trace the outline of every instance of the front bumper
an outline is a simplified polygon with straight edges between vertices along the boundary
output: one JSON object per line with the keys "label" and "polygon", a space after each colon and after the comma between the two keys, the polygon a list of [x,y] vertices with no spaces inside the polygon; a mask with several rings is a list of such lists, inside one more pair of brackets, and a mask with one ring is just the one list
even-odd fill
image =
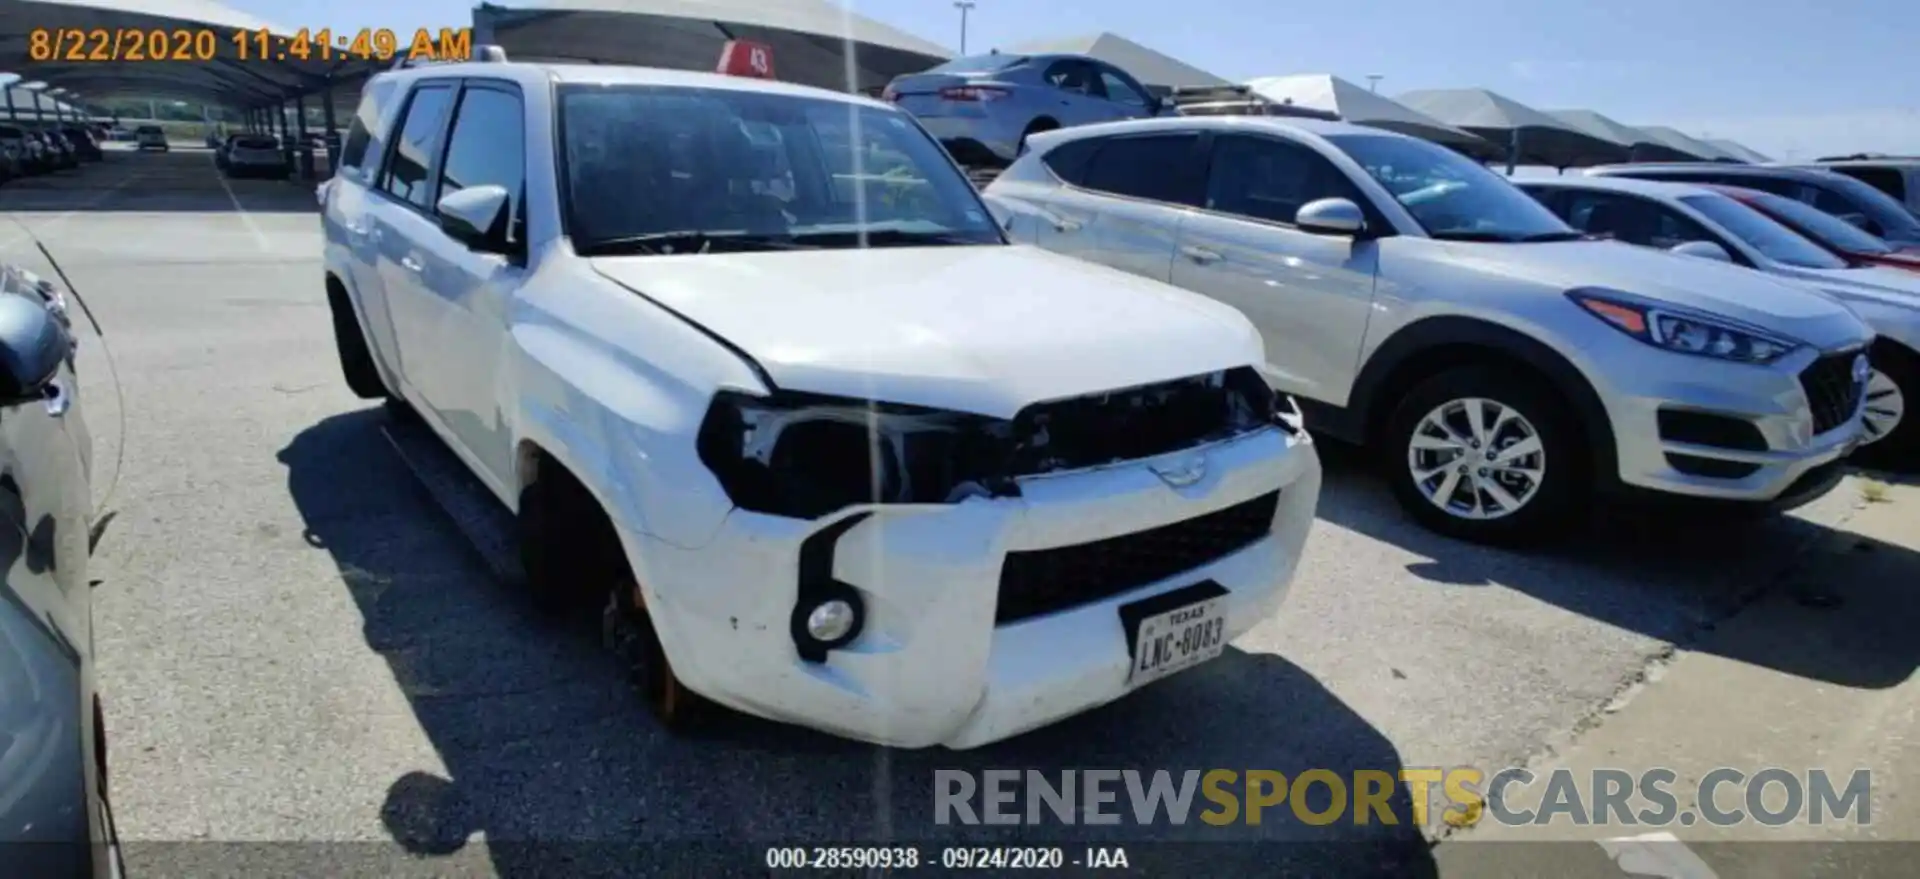
{"label": "front bumper", "polygon": [[[1842,460],[1866,438],[1861,417],[1865,394],[1859,394],[1850,414],[1840,424],[1820,432],[1816,426],[1814,406],[1800,376],[1818,358],[1850,356],[1864,347],[1824,351],[1804,350],[1765,368],[1662,352],[1654,356],[1678,361],[1673,368],[1624,370],[1602,388],[1601,397],[1613,428],[1619,481],[1627,488],[1688,497],[1787,508],[1817,499],[1840,481]],[[1725,426],[1752,425],[1737,431],[1757,440],[1747,445],[1717,441],[1709,442],[1673,430],[1674,412],[1684,417],[1704,416]]]}
{"label": "front bumper", "polygon": [[[747,713],[889,746],[970,748],[1010,737],[1120,698],[1128,692],[1129,648],[1118,607],[1146,597],[1211,579],[1225,588],[1226,637],[1231,640],[1272,615],[1288,588],[1314,515],[1321,480],[1320,463],[1309,439],[1272,429],[1205,447],[1206,474],[1191,485],[1174,489],[1142,462],[1023,480],[1021,498],[978,498],[951,505],[865,507],[810,522],[734,510],[714,541],[699,549],[679,548],[642,534],[625,534],[664,650],[683,684],[717,702]],[[1270,525],[1244,548],[1156,582],[1065,609],[1004,624],[995,621],[1004,558],[1011,552],[1085,544],[1181,522],[1277,492],[1280,500]],[[790,632],[803,542],[860,510],[872,513],[839,537],[830,556],[834,578],[859,590],[868,611],[858,639],[815,664],[800,659]]]}

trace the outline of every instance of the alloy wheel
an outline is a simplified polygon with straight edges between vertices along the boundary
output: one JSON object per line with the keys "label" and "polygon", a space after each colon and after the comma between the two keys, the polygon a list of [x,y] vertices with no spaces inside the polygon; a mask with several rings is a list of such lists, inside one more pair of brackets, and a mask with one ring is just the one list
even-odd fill
{"label": "alloy wheel", "polygon": [[1546,476],[1546,453],[1537,428],[1517,410],[1489,398],[1462,398],[1443,403],[1424,415],[1413,432],[1407,451],[1407,465],[1415,485],[1427,500],[1451,516],[1476,520],[1496,520],[1517,512],[1538,494]]}
{"label": "alloy wheel", "polygon": [[1867,445],[1880,440],[1896,430],[1904,416],[1904,396],[1899,386],[1891,377],[1876,369],[1872,371],[1866,390],[1863,416]]}

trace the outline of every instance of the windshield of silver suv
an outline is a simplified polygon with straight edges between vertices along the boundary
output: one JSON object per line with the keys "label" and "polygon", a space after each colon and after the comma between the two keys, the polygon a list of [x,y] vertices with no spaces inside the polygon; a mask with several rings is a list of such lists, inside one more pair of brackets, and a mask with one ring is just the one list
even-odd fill
{"label": "windshield of silver suv", "polygon": [[1718,195],[1681,196],[1680,201],[1695,210],[1774,261],[1791,266],[1816,269],[1842,269],[1848,267],[1848,263],[1755,210],[1727,197]]}
{"label": "windshield of silver suv", "polygon": [[1431,237],[1447,240],[1517,242],[1572,240],[1585,237],[1507,180],[1478,163],[1447,148],[1406,137],[1340,134],[1326,136],[1327,140],[1359,164],[1397,200]]}
{"label": "windshield of silver suv", "polygon": [[650,86],[565,86],[559,96],[564,201],[568,234],[581,255],[602,255],[864,247],[1005,244],[1001,232],[965,176],[911,118],[896,110],[837,101],[741,90]]}

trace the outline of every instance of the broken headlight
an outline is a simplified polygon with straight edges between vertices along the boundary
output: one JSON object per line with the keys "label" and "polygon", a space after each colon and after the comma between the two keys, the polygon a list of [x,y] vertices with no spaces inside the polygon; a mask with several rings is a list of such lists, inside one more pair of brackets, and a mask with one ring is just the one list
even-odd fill
{"label": "broken headlight", "polygon": [[736,505],[756,512],[811,519],[854,505],[876,503],[952,503],[974,496],[1017,495],[1008,465],[1011,423],[979,415],[785,391],[766,397],[723,391],[714,397],[698,437],[698,453]]}

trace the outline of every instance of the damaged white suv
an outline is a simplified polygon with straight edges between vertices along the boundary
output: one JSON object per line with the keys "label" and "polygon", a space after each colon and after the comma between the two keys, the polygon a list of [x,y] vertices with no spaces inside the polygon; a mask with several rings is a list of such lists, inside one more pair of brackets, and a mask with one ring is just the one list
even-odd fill
{"label": "damaged white suv", "polygon": [[345,379],[361,397],[386,397],[434,430],[520,519],[528,585],[544,600],[591,600],[626,634],[657,715],[673,724],[704,698],[744,712],[895,746],[976,747],[1077,713],[1221,653],[1226,642],[1273,614],[1291,579],[1318,500],[1320,464],[1291,404],[1260,379],[1261,338],[1236,310],[1162,284],[1007,242],[960,170],[908,115],[872,100],[766,81],[668,70],[482,62],[389,72],[372,80],[343,151],[343,171],[322,189],[328,291]]}

